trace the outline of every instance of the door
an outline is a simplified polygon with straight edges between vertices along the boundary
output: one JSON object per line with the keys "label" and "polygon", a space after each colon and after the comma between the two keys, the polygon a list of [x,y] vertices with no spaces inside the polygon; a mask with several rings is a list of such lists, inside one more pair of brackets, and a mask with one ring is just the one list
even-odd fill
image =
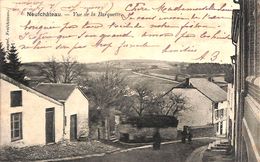
{"label": "door", "polygon": [[77,115],[75,114],[76,115],[71,115],[70,118],[70,139],[71,141],[76,140],[77,140]]}
{"label": "door", "polygon": [[45,122],[46,126],[45,124],[46,132],[46,143],[54,143],[55,141],[55,125],[54,118],[55,120],[54,115],[54,108],[49,108],[47,109],[46,110],[46,124]]}
{"label": "door", "polygon": [[220,135],[224,134],[223,133],[223,122],[224,121],[220,122]]}

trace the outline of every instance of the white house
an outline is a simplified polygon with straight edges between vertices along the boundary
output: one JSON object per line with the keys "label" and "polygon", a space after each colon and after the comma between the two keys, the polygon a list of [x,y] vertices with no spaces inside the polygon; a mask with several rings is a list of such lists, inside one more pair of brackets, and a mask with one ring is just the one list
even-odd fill
{"label": "white house", "polygon": [[234,146],[235,140],[234,138],[235,132],[235,102],[234,84],[230,83],[228,85],[227,98],[228,102],[227,115],[228,113],[227,120],[227,134],[229,138],[230,142],[231,140],[231,145]]}
{"label": "white house", "polygon": [[5,75],[0,73],[0,146],[18,146],[41,145],[52,143],[54,143],[65,140],[74,140],[87,137],[89,132],[88,125],[88,101],[86,97],[76,85],[66,84],[41,84],[35,89],[30,88],[16,81]]}
{"label": "white house", "polygon": [[70,139],[71,141],[75,140],[79,138],[85,138],[88,136],[89,132],[88,118],[89,106],[88,100],[86,96],[84,94],[76,85],[72,84],[47,83],[41,83],[35,87],[36,90],[48,96],[57,100],[63,104],[64,116],[64,125],[65,129],[64,131],[65,135],[65,139]]}
{"label": "white house", "polygon": [[14,146],[43,145],[48,143],[52,143],[60,141],[64,138],[63,135],[63,110],[62,103],[35,90],[19,83],[3,74],[0,73],[0,146],[7,146],[5,145]]}
{"label": "white house", "polygon": [[174,93],[181,94],[185,97],[187,101],[186,106],[191,108],[186,111],[182,111],[181,116],[177,119],[179,120],[178,129],[182,129],[184,125],[191,126],[204,126],[213,124],[216,128],[216,135],[222,135],[226,134],[227,116],[227,95],[225,91],[215,84],[211,82],[204,78],[189,78],[191,79],[186,79],[186,81],[176,87],[171,91]]}

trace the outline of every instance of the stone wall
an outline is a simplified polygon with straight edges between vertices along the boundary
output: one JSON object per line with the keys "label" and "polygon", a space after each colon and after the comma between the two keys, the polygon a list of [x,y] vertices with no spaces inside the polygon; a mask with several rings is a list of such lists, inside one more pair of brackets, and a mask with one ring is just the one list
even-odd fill
{"label": "stone wall", "polygon": [[193,138],[196,137],[214,137],[215,135],[216,128],[214,126],[208,125],[210,126],[206,125],[208,126],[193,127],[191,127],[191,131],[192,131]]}
{"label": "stone wall", "polygon": [[[120,124],[118,127],[118,133],[119,137],[118,138],[124,141],[132,141],[143,142],[147,141],[152,140],[154,134],[156,130],[156,128],[138,128],[133,126],[129,124]],[[159,128],[159,131],[162,139],[177,139],[177,128],[175,127],[169,127],[167,128]]]}

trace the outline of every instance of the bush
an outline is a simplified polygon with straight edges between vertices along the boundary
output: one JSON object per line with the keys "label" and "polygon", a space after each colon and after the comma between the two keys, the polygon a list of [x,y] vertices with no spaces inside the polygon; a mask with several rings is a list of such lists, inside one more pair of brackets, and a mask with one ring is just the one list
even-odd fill
{"label": "bush", "polygon": [[154,127],[160,128],[173,127],[177,127],[178,123],[178,121],[174,116],[158,115],[145,115],[147,116],[137,117],[131,117],[129,118],[121,124],[130,124],[132,125],[140,128],[145,127],[151,128]]}

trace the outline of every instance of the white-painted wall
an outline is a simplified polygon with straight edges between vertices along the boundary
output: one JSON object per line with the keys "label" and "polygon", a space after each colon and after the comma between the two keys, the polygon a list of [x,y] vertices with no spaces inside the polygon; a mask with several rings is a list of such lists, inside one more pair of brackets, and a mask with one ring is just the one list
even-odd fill
{"label": "white-painted wall", "polygon": [[[235,103],[234,99],[235,101],[234,89],[234,85],[230,84],[228,84],[227,101],[228,99],[227,112],[227,135],[228,133],[232,136],[230,137],[231,139],[231,145],[235,144],[234,143],[234,135],[235,131],[234,129],[234,125],[235,117],[234,119],[235,109]],[[229,127],[231,127],[231,131],[229,133]],[[230,122],[229,123],[229,118],[232,121]]]}
{"label": "white-painted wall", "polygon": [[89,127],[88,122],[89,118],[89,103],[88,101],[78,88],[76,88],[71,94],[65,103],[65,109],[66,123],[67,123],[65,127],[65,137],[66,139],[70,139],[70,116],[76,114],[77,114],[77,136],[88,136],[89,132]]}
{"label": "white-painted wall", "polygon": [[[218,104],[218,108],[214,110],[214,124],[220,123],[218,125],[218,131],[216,133],[217,135],[221,135],[221,129],[222,129],[222,135],[225,135],[227,132],[227,118],[228,120],[227,115],[228,117],[227,113],[228,101],[222,101],[224,102],[219,102]],[[219,111],[222,110],[223,110],[224,113],[222,117],[217,118],[215,117],[218,110]],[[222,128],[221,127],[220,125],[221,125],[222,122]]]}
{"label": "white-painted wall", "polygon": [[181,112],[181,116],[178,117],[179,123],[177,128],[178,130],[182,130],[184,125],[193,126],[202,126],[213,123],[212,122],[212,104],[211,100],[201,93],[196,89],[192,89],[186,88],[188,89],[179,88],[175,88],[177,89],[173,89],[173,93],[181,94],[186,97],[187,101],[187,106],[191,106],[191,109],[186,111]]}
{"label": "white-painted wall", "polygon": [[[55,142],[62,140],[63,132],[63,121],[62,106],[54,102],[52,102],[36,94],[29,91],[23,89],[4,80],[0,79],[0,90],[1,94],[0,101],[0,110],[1,108],[0,115],[0,146],[8,145],[13,146],[43,145],[46,144],[45,131],[45,112],[47,108],[55,108]],[[11,143],[11,113],[22,112],[22,134],[23,138],[20,140]],[[10,104],[11,103],[10,98],[10,91],[22,90],[22,106],[16,107],[11,107]]]}

